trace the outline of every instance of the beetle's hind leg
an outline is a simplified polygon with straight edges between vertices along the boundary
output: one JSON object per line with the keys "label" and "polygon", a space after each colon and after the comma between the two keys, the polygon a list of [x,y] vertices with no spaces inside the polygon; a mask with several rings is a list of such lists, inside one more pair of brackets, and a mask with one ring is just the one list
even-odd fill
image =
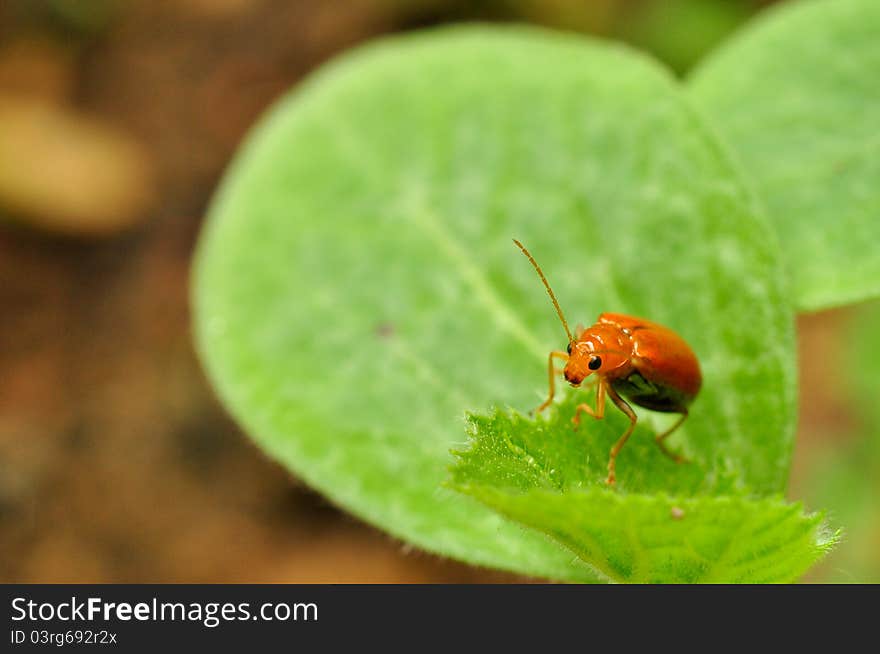
{"label": "beetle's hind leg", "polygon": [[668,429],[655,437],[655,441],[662,452],[665,455],[677,463],[685,463],[689,461],[682,455],[674,453],[668,449],[664,441],[670,435],[681,425],[688,416],[688,411],[685,407],[681,412],[680,418]]}

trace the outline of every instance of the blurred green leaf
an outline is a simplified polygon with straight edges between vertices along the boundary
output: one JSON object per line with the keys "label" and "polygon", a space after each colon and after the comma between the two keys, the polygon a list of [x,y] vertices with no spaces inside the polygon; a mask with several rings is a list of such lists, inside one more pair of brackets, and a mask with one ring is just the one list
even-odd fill
{"label": "blurred green leaf", "polygon": [[880,301],[874,301],[858,307],[853,313],[852,325],[844,335],[848,347],[844,365],[850,385],[848,389],[859,408],[859,412],[874,425],[878,439],[878,448],[880,448],[880,403],[869,399],[880,397],[880,332]]}
{"label": "blurred green leaf", "polygon": [[844,537],[833,553],[816,573],[814,579],[824,582],[880,583],[880,404],[876,400],[880,395],[880,313],[880,302],[873,302],[849,311],[847,328],[840,332],[845,352],[836,364],[846,373],[839,376],[841,399],[848,400],[846,419],[837,422],[820,446],[814,446],[806,479],[802,484],[805,499],[827,508],[837,524],[846,525]]}
{"label": "blurred green leaf", "polygon": [[734,478],[693,463],[677,465],[660,452],[649,429],[638,427],[617,458],[618,481],[615,490],[604,485],[609,451],[629,421],[619,414],[606,415],[605,419],[575,433],[571,421],[577,403],[584,400],[582,393],[571,393],[547,419],[530,420],[514,412],[496,411],[492,416],[470,416],[472,448],[459,454],[450,485],[514,519],[543,532],[568,547],[610,580],[621,582],[660,583],[726,583],[789,582],[795,580],[831,547],[838,536],[827,531],[819,515],[804,515],[799,505],[786,504],[781,497],[753,498],[737,492]]}
{"label": "blurred green leaf", "polygon": [[634,44],[651,52],[677,71],[686,71],[723,38],[733,31],[750,16],[751,10],[747,3],[727,0],[651,0],[637,6],[633,12],[628,12],[620,29],[622,36]]}
{"label": "blurred green leaf", "polygon": [[666,71],[626,48],[540,30],[478,27],[449,29],[391,39],[352,52],[324,69],[278,106],[253,134],[225,178],[199,245],[195,270],[196,333],[201,356],[225,404],[259,444],[292,471],[358,516],[426,549],[476,563],[552,578],[589,581],[594,574],[555,543],[456,493],[441,488],[453,447],[462,442],[463,415],[493,405],[532,408],[546,391],[546,352],[564,343],[564,335],[533,271],[511,243],[511,236],[524,240],[541,262],[572,322],[591,322],[603,309],[647,316],[678,331],[692,344],[703,365],[704,387],[688,422],[674,438],[707,478],[773,495],[784,487],[791,452],[795,406],[792,312],[783,293],[777,244],[725,157]]}
{"label": "blurred green leaf", "polygon": [[690,79],[691,95],[713,120],[750,175],[777,228],[793,283],[794,300],[800,309],[811,310],[853,302],[880,294],[880,142],[878,127],[880,123],[880,3],[875,0],[811,0],[788,3],[766,12],[706,60]]}

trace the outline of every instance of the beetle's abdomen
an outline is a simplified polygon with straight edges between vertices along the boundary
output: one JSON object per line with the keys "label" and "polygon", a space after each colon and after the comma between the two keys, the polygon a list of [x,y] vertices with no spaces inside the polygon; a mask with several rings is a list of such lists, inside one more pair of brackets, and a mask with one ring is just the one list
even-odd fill
{"label": "beetle's abdomen", "polygon": [[639,372],[632,372],[628,377],[609,380],[613,389],[636,405],[660,412],[680,413],[685,411],[693,398],[684,392],[663,384],[646,380]]}

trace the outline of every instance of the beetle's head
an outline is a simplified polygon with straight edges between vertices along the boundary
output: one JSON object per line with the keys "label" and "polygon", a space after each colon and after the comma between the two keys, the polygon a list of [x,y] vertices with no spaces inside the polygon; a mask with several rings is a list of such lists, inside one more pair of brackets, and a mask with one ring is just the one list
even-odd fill
{"label": "beetle's head", "polygon": [[611,329],[607,329],[600,325],[595,325],[580,334],[577,340],[570,342],[568,348],[569,357],[564,370],[564,376],[567,382],[573,386],[578,386],[589,376],[594,373],[601,375],[606,374],[626,364],[628,358],[620,342],[618,333]]}
{"label": "beetle's head", "polygon": [[518,240],[514,239],[515,243],[531,263],[542,282],[549,296],[569,339],[568,352],[569,357],[564,370],[565,379],[573,386],[579,386],[587,376],[593,373],[605,374],[627,363],[626,347],[621,339],[621,332],[612,326],[598,323],[587,329],[578,328],[575,336],[572,335],[558,302],[542,270],[530,253]]}

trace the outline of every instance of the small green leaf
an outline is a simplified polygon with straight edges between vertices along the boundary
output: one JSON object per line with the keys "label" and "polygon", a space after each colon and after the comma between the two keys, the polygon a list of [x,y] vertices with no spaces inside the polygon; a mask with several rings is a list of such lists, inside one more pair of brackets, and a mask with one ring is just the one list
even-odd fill
{"label": "small green leaf", "polygon": [[195,274],[195,317],[199,351],[223,401],[258,444],[303,479],[355,514],[425,549],[473,562],[545,577],[588,581],[595,576],[555,543],[456,493],[439,489],[449,464],[449,449],[461,442],[464,411],[495,405],[534,407],[546,391],[546,353],[564,344],[564,334],[532,269],[510,241],[521,238],[539,258],[572,322],[592,322],[602,310],[646,316],[679,331],[695,349],[703,366],[704,388],[680,437],[683,448],[714,475],[768,494],[782,492],[791,456],[795,401],[792,313],[784,295],[777,243],[729,163],[666,71],[626,48],[540,30],[468,27],[392,39],[360,49],[325,68],[275,109],[250,138],[221,187],[198,247]]}
{"label": "small green leaf", "polygon": [[690,81],[691,95],[708,114],[750,175],[776,226],[793,282],[796,305],[808,311],[838,305],[880,295],[880,120],[880,3],[875,0],[811,0],[787,3],[768,11],[701,64]]}
{"label": "small green leaf", "polygon": [[546,419],[530,420],[514,412],[497,411],[491,416],[470,415],[471,449],[459,453],[450,485],[511,518],[551,536],[611,581],[649,583],[726,583],[791,582],[832,547],[838,536],[827,531],[820,515],[804,515],[800,505],[787,504],[781,497],[753,498],[737,491],[732,478],[720,477],[696,463],[676,464],[660,452],[649,429],[639,426],[617,457],[618,482],[614,490],[604,484],[609,451],[628,423],[622,414],[609,414],[602,421],[585,423],[575,432],[571,422],[576,404],[588,398],[574,391]]}

